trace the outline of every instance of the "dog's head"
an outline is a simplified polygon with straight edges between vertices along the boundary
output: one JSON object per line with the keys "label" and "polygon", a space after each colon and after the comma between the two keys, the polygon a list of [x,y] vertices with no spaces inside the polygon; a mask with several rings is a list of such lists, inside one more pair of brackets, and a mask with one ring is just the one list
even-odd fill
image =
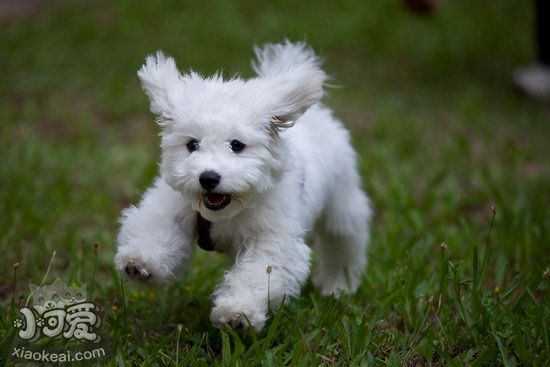
{"label": "dog's head", "polygon": [[183,74],[179,72],[173,59],[160,53],[149,57],[138,73],[144,89],[150,99],[150,107],[162,128],[162,175],[169,185],[187,197],[192,203],[194,209],[207,219],[212,220],[232,217],[246,206],[253,197],[264,194],[273,187],[284,167],[284,148],[279,130],[292,126],[299,116],[321,99],[326,76],[319,66],[320,62],[313,52],[302,43],[296,44],[286,42],[256,50],[257,61],[252,63],[258,77],[246,80],[235,78],[225,81],[220,74],[205,78],[194,72]]}

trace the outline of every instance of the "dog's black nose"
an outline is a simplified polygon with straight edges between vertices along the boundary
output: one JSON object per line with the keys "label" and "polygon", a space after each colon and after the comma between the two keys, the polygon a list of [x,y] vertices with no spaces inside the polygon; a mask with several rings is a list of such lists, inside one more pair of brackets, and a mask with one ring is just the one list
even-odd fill
{"label": "dog's black nose", "polygon": [[217,173],[213,171],[205,171],[200,175],[199,180],[200,183],[203,188],[209,191],[213,190],[219,183],[220,181],[221,176]]}

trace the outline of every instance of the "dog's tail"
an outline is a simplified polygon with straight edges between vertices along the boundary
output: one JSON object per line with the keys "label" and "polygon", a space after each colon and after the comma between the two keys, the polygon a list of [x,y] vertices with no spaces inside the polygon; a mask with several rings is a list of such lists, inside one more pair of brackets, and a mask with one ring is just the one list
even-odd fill
{"label": "dog's tail", "polygon": [[254,47],[254,52],[257,59],[252,61],[252,67],[258,76],[262,77],[278,75],[294,69],[316,70],[325,78],[324,72],[320,68],[321,64],[321,60],[307,44],[303,42],[299,42],[293,43],[287,40],[277,44],[266,44],[261,47]]}

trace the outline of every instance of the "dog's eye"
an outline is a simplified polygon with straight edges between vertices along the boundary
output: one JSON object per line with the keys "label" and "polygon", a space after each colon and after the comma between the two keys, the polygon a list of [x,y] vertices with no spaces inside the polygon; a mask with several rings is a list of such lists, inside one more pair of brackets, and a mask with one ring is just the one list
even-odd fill
{"label": "dog's eye", "polygon": [[232,151],[236,153],[243,151],[246,146],[246,145],[238,140],[232,140],[230,143]]}
{"label": "dog's eye", "polygon": [[197,140],[195,139],[191,139],[187,142],[186,146],[189,152],[193,152],[198,150],[199,148],[199,144]]}

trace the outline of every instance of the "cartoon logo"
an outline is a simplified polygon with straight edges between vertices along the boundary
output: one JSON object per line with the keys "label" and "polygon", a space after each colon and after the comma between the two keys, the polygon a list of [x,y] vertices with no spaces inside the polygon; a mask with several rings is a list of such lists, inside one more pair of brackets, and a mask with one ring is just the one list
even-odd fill
{"label": "cartoon logo", "polygon": [[42,286],[30,285],[31,295],[33,301],[31,307],[26,306],[18,310],[22,316],[14,320],[14,327],[19,329],[18,336],[24,340],[34,341],[43,336],[51,338],[61,337],[65,339],[86,340],[93,342],[99,340],[99,336],[94,332],[102,323],[97,313],[99,310],[95,304],[86,300],[86,285],[79,287],[70,287],[62,285],[57,279],[53,284]]}
{"label": "cartoon logo", "polygon": [[[18,316],[13,322],[13,326],[17,329],[16,338],[20,340],[13,345],[12,359],[39,362],[76,362],[83,363],[88,360],[92,362],[107,356],[106,350],[97,331],[101,325],[100,310],[98,306],[87,299],[86,284],[79,286],[65,286],[58,278],[54,283],[47,285],[30,285],[30,293],[24,307],[20,307]],[[61,343],[72,343],[67,345],[78,346],[77,349],[49,351],[39,346],[46,347],[42,340],[46,338]],[[94,349],[85,349],[87,345],[94,345]]]}

